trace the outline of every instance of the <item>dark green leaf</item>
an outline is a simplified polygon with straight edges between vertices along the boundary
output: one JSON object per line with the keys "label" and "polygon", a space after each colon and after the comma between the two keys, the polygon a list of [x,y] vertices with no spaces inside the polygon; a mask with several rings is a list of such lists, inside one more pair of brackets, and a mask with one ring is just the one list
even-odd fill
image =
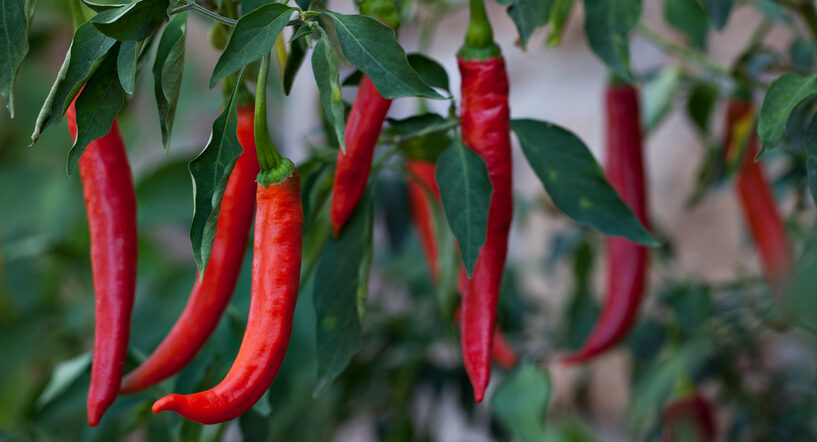
{"label": "dark green leaf", "polygon": [[440,191],[442,205],[448,222],[459,243],[465,267],[470,277],[475,266],[480,250],[486,240],[488,211],[493,190],[485,163],[482,157],[458,142],[441,153],[437,161],[435,176]]}
{"label": "dark green leaf", "polygon": [[809,40],[804,38],[796,38],[791,44],[789,48],[789,56],[794,67],[805,70],[808,70],[812,68],[817,57],[817,49],[813,43]]}
{"label": "dark green leaf", "polygon": [[806,156],[806,164],[807,178],[809,189],[813,200],[817,205],[817,116],[811,120],[809,126],[804,130],[802,146]]}
{"label": "dark green leaf", "polygon": [[244,441],[263,441],[268,440],[269,430],[269,420],[253,409],[251,409],[239,417],[239,427]]}
{"label": "dark green leaf", "polygon": [[703,0],[703,5],[716,28],[720,30],[724,27],[728,19],[734,0]]}
{"label": "dark green leaf", "polygon": [[687,114],[700,132],[704,134],[708,133],[712,112],[718,96],[718,88],[710,83],[698,83],[691,90],[687,103]]}
{"label": "dark green leaf", "polygon": [[536,174],[547,190],[556,206],[577,223],[595,228],[605,234],[615,236],[622,236],[632,241],[651,246],[660,245],[637,219],[630,209],[621,199],[615,190],[606,180],[600,167],[584,143],[568,130],[546,122],[525,119],[512,121],[512,128],[517,135],[526,158]]}
{"label": "dark green leaf", "polygon": [[25,0],[4,0],[0,8],[0,48],[0,94],[5,102],[12,119],[14,115],[14,100],[13,93],[17,72],[28,51],[27,33],[28,29],[28,18],[26,14]]}
{"label": "dark green leaf", "polygon": [[450,94],[449,78],[444,67],[434,60],[422,54],[416,53],[412,53],[407,56],[408,61],[411,66],[418,74],[424,83],[432,87],[439,88],[449,92]]}
{"label": "dark green leaf", "polygon": [[50,403],[57,397],[68,389],[79,377],[88,372],[91,364],[91,353],[86,353],[69,360],[64,361],[56,365],[48,383],[36,401],[37,408],[41,409]]}
{"label": "dark green leaf", "polygon": [[237,126],[236,95],[241,83],[237,81],[225,109],[214,122],[210,139],[202,152],[188,165],[194,186],[194,214],[190,232],[190,237],[196,264],[201,274],[203,274],[211,253],[222,199],[226,184],[236,160],[243,150],[237,138]]}
{"label": "dark green leaf", "polygon": [[365,73],[373,82],[382,96],[391,99],[408,96],[424,96],[432,98],[444,98],[421,80],[418,74],[411,68],[404,50],[397,41],[394,30],[384,25],[373,18],[361,15],[346,15],[328,11],[323,12],[332,18],[337,36],[345,59]]}
{"label": "dark green leaf", "polygon": [[682,71],[678,66],[668,65],[662,69],[646,83],[642,96],[643,108],[643,124],[647,132],[653,131],[669,112],[672,106],[681,78]]}
{"label": "dark green leaf", "polygon": [[347,224],[344,228],[339,238],[329,238],[325,246],[315,273],[313,297],[316,317],[317,340],[318,383],[314,394],[319,393],[333,381],[346,367],[354,354],[359,350],[362,340],[362,329],[357,304],[358,294],[360,289],[361,263],[364,259],[371,230],[372,209],[371,194],[367,191]]}
{"label": "dark green leaf", "polygon": [[275,2],[272,0],[241,0],[241,12],[242,16],[246,15],[264,5]]}
{"label": "dark green leaf", "polygon": [[109,50],[114,46],[117,41],[99,32],[92,24],[86,22],[78,27],[75,32],[72,44],[69,49],[58,76],[49,93],[38,116],[32,136],[32,141],[36,142],[43,130],[53,123],[59,122],[71,103],[87,80],[96,70]]}
{"label": "dark green leaf", "polygon": [[710,22],[709,18],[698,0],[664,0],[664,17],[668,24],[686,36],[690,45],[699,49],[704,49],[706,46],[707,35]]}
{"label": "dark green leaf", "polygon": [[629,50],[627,38],[629,33],[636,24],[641,12],[641,0],[585,0],[585,31],[591,48],[598,57],[615,73],[626,80],[631,81],[632,77],[629,65]]}
{"label": "dark green leaf", "polygon": [[805,239],[803,249],[797,260],[794,279],[789,288],[789,292],[786,298],[786,311],[791,313],[797,324],[817,334],[817,320],[813,313],[817,307],[817,299],[813,296],[814,288],[817,284],[817,226],[813,226]]}
{"label": "dark green leaf", "polygon": [[557,46],[561,41],[564,30],[574,6],[576,0],[554,0],[550,10],[550,16],[549,20],[550,24],[550,28],[547,40],[547,44],[550,46]]}
{"label": "dark green leaf", "polygon": [[775,80],[769,88],[763,101],[759,115],[758,126],[758,133],[762,142],[763,148],[758,156],[768,149],[776,147],[782,138],[791,114],[798,105],[811,96],[817,94],[817,73],[805,77],[795,74],[786,74]]}
{"label": "dark green leaf", "polygon": [[287,24],[294,9],[281,3],[271,3],[260,7],[241,17],[233,30],[226,48],[222,53],[215,67],[210,80],[210,87],[212,87],[222,79],[249,64],[259,59],[270,51],[274,45],[277,38]]}
{"label": "dark green leaf", "polygon": [[134,41],[141,40],[147,37],[163,23],[167,20],[168,0],[136,0],[118,8],[106,10],[98,14],[89,21],[104,34],[121,41]]}
{"label": "dark green leaf", "polygon": [[138,42],[132,41],[121,42],[117,59],[117,72],[123,89],[127,94],[132,95],[134,91],[135,85],[136,68],[139,46]]}
{"label": "dark green leaf", "polygon": [[503,381],[497,388],[491,399],[491,408],[492,412],[507,431],[525,442],[543,441],[544,437],[544,426],[545,416],[551,392],[551,383],[547,372],[530,364],[525,364]]}
{"label": "dark green leaf", "polygon": [[794,23],[794,19],[787,9],[782,4],[775,1],[767,0],[756,0],[751,3],[757,9],[765,16],[776,21],[789,25]]}
{"label": "dark green leaf", "polygon": [[159,112],[162,139],[165,149],[169,148],[172,129],[183,76],[186,34],[186,14],[182,13],[175,16],[169,23],[163,32],[158,45],[155,62],[153,67],[154,83],[154,92]]}
{"label": "dark green leaf", "polygon": [[314,46],[312,57],[313,72],[319,91],[321,103],[327,119],[334,130],[335,135],[340,144],[341,150],[345,152],[344,134],[345,130],[345,113],[337,64],[337,57],[325,33],[321,32],[321,37]]}
{"label": "dark green leaf", "polygon": [[516,26],[519,36],[519,42],[524,50],[530,37],[537,28],[546,25],[550,16],[551,10],[554,0],[510,0],[510,5],[506,11]]}
{"label": "dark green leaf", "polygon": [[101,12],[110,9],[121,7],[127,5],[129,2],[129,0],[82,0],[85,5],[97,12]]}
{"label": "dark green leaf", "polygon": [[707,320],[715,313],[715,309],[709,288],[707,286],[695,285],[672,287],[665,293],[660,297],[672,310],[680,328],[686,333],[691,336],[699,333]]}
{"label": "dark green leaf", "polygon": [[69,175],[72,174],[87,145],[93,141],[104,136],[109,133],[116,117],[124,105],[126,94],[122,86],[117,73],[117,57],[113,53],[107,57],[88,81],[82,93],[76,100],[76,118],[77,134],[75,142],[69,152],[67,168]]}
{"label": "dark green leaf", "polygon": [[[307,52],[307,42],[305,38],[294,39],[294,38],[290,40],[290,50],[287,56],[283,74],[282,73],[283,88],[285,95],[289,95],[296,75],[303,63]],[[305,26],[301,26],[296,29],[293,36],[294,37],[303,29],[309,29]]]}

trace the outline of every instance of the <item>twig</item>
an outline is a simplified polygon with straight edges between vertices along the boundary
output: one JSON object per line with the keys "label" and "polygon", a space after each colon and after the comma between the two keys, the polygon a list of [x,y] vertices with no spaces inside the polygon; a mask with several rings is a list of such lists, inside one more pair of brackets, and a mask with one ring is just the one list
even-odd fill
{"label": "twig", "polygon": [[657,32],[640,22],[636,28],[638,32],[657,46],[669,53],[681,59],[700,66],[713,73],[719,76],[731,78],[732,76],[730,70],[700,52],[671,42],[665,39]]}
{"label": "twig", "polygon": [[190,2],[174,8],[169,13],[170,16],[184,11],[191,10],[219,22],[229,26],[235,26],[238,20],[231,19],[220,15],[194,2]]}

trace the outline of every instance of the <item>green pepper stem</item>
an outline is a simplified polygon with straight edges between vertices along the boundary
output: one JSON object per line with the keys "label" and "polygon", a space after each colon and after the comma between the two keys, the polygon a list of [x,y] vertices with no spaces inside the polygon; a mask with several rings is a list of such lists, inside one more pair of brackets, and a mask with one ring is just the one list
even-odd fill
{"label": "green pepper stem", "polygon": [[484,60],[501,55],[500,48],[494,43],[492,28],[484,5],[483,0],[469,0],[470,14],[470,18],[468,26],[466,30],[465,40],[463,45],[458,52],[458,56],[471,60]]}
{"label": "green pepper stem", "polygon": [[257,83],[256,94],[254,117],[254,135],[259,165],[262,172],[268,172],[276,170],[281,163],[281,157],[270,138],[267,122],[266,89],[268,75],[270,64],[270,56],[268,52],[263,57],[260,64]]}

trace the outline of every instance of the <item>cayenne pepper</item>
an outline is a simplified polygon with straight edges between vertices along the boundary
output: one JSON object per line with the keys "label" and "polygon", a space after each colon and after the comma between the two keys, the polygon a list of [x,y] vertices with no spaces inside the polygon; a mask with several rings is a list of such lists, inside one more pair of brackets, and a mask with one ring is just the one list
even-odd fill
{"label": "cayenne pepper", "polygon": [[[607,237],[606,242],[607,278],[607,291],[600,318],[580,350],[564,359],[567,364],[584,362],[616,345],[632,329],[645,291],[648,262],[648,252],[646,247],[620,237]],[[647,225],[647,204],[638,95],[635,87],[622,83],[608,85],[606,93],[607,155],[606,176],[610,184],[614,187],[642,224]]]}
{"label": "cayenne pepper", "polygon": [[244,150],[236,162],[227,184],[222,201],[216,234],[207,268],[201,281],[197,278],[184,310],[168,334],[150,357],[124,378],[121,389],[121,393],[135,393],[156,384],[178,372],[191,361],[215,329],[233,294],[242,265],[248,237],[255,209],[256,187],[255,178],[259,172],[253,130],[254,111],[252,105],[239,106],[237,132],[238,140]]}
{"label": "cayenne pepper", "polygon": [[[116,119],[108,134],[88,144],[79,161],[80,174],[90,233],[90,249],[95,298],[95,320],[94,343],[90,385],[87,398],[87,418],[90,426],[96,426],[104,413],[114,401],[118,393],[127,353],[136,281],[137,253],[136,198],[125,146]],[[66,113],[69,131],[75,140],[77,134],[75,100]]]}
{"label": "cayenne pepper", "polygon": [[270,139],[266,119],[266,100],[265,93],[271,55],[267,54],[262,59],[257,85],[254,133],[260,169],[256,194],[257,207],[253,248],[252,293],[247,326],[238,354],[229,372],[219,384],[206,391],[188,395],[171,394],[156,401],[153,406],[153,413],[171,410],[199,423],[212,424],[231,420],[249,410],[266,392],[277,374],[286,352],[290,337],[299,284],[302,252],[303,211],[301,202],[299,174],[290,160],[281,157]]}
{"label": "cayenne pepper", "polygon": [[474,388],[475,402],[481,402],[490,379],[491,369],[491,357],[501,279],[504,269],[513,208],[511,144],[510,139],[510,114],[508,102],[509,85],[504,61],[498,46],[494,43],[492,30],[482,0],[470,0],[470,18],[464,44],[458,52],[458,64],[462,79],[461,129],[464,144],[482,157],[486,164],[493,190],[490,200],[486,239],[478,257],[474,271],[463,294],[461,330],[461,343],[465,367]]}
{"label": "cayenne pepper", "polygon": [[703,442],[711,442],[717,439],[717,427],[714,410],[707,399],[698,392],[675,400],[665,405],[662,414],[663,425],[662,442],[669,442],[691,440]]}
{"label": "cayenne pepper", "polygon": [[[791,276],[793,269],[793,255],[784,225],[760,162],[755,162],[754,158],[757,153],[757,136],[753,131],[740,164],[735,184],[740,204],[752,237],[758,249],[762,268],[767,279],[775,290],[781,290]],[[726,130],[724,144],[727,156],[740,154],[740,147],[737,142],[736,132],[741,121],[748,122],[752,118],[753,112],[751,103],[747,100],[735,98],[728,102],[726,117]]]}

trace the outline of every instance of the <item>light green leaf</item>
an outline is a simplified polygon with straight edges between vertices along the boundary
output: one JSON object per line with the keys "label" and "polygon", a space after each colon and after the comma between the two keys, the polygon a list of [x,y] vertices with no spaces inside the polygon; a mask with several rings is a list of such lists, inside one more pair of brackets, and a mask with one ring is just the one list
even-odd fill
{"label": "light green leaf", "polygon": [[763,147],[758,157],[762,155],[766,150],[776,147],[781,141],[790,117],[797,106],[805,100],[817,93],[817,73],[805,77],[795,74],[786,74],[776,79],[769,88],[763,101],[759,115],[758,124],[758,131]]}
{"label": "light green leaf", "polygon": [[525,364],[503,381],[497,388],[491,399],[491,406],[492,412],[507,431],[525,442],[543,441],[545,415],[551,392],[551,384],[548,374],[544,371],[531,364]]}
{"label": "light green leaf", "polygon": [[575,0],[554,0],[550,10],[550,16],[549,20],[550,24],[550,28],[547,40],[548,46],[557,46],[561,41],[564,30],[575,4]]}
{"label": "light green leaf", "polygon": [[644,94],[642,95],[644,114],[643,122],[644,126],[648,132],[653,131],[669,112],[672,106],[681,78],[682,71],[678,66],[668,65],[660,70],[659,73],[649,80],[644,88]]}
{"label": "light green leaf", "polygon": [[37,399],[36,404],[37,408],[41,409],[50,403],[61,394],[68,390],[81,376],[89,370],[91,363],[91,353],[86,353],[71,359],[61,362],[55,367],[47,385]]}
{"label": "light green leaf", "polygon": [[345,152],[344,134],[346,125],[345,120],[345,112],[337,64],[337,58],[325,32],[321,32],[321,37],[314,46],[312,57],[313,72],[319,91],[320,99],[326,117],[333,129],[336,137],[339,142],[341,150]]}

